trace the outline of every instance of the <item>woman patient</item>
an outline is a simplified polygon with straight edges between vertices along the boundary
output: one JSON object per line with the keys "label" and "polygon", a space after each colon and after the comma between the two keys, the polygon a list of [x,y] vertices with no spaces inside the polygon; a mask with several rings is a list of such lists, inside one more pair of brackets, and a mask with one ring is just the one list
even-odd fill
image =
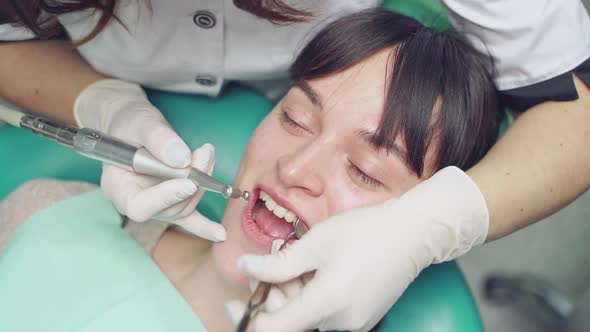
{"label": "woman patient", "polygon": [[[249,294],[247,278],[236,266],[237,257],[245,253],[269,253],[273,240],[283,238],[293,230],[292,221],[299,217],[310,229],[330,216],[355,208],[375,204],[398,197],[443,167],[453,165],[466,170],[482,157],[496,139],[501,115],[493,82],[486,69],[487,59],[472,49],[464,40],[449,32],[438,32],[423,26],[413,19],[383,9],[374,9],[345,17],[330,24],[303,49],[291,68],[292,87],[254,131],[243,157],[234,184],[253,193],[249,201],[231,200],[222,221],[227,230],[227,241],[214,244],[172,228],[153,223],[127,225],[135,230],[131,234],[142,240],[147,252],[210,331],[228,331],[232,329],[224,315],[223,303],[231,299],[247,299]],[[9,202],[39,200],[44,197],[46,204],[89,189],[86,185],[48,180],[38,180],[22,186],[8,197],[0,209],[1,219],[9,224],[21,223],[34,209],[21,216],[12,211]],[[57,192],[69,192],[60,196]]]}

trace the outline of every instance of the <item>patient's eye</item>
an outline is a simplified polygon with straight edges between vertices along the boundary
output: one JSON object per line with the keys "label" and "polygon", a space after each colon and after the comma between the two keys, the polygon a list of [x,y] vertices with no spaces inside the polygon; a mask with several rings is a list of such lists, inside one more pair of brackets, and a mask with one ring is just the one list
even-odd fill
{"label": "patient's eye", "polygon": [[280,121],[289,129],[295,131],[300,134],[305,133],[310,133],[310,131],[308,130],[302,125],[291,117],[287,111],[288,110],[282,109],[280,115]]}
{"label": "patient's eye", "polygon": [[349,167],[349,168],[355,177],[359,180],[364,184],[367,185],[373,189],[377,189],[381,187],[383,184],[379,181],[375,179],[367,174],[361,169],[354,164],[350,162]]}

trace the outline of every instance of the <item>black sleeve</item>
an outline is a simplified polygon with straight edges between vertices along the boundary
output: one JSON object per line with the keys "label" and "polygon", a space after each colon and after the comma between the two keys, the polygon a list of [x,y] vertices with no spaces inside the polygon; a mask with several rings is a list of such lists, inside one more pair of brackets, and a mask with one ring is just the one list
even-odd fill
{"label": "black sleeve", "polygon": [[587,60],[572,70],[558,76],[538,83],[523,87],[501,91],[500,92],[501,99],[504,105],[510,109],[516,111],[524,111],[540,103],[547,101],[568,101],[577,99],[578,95],[573,82],[573,74],[576,74],[590,87],[590,59]]}

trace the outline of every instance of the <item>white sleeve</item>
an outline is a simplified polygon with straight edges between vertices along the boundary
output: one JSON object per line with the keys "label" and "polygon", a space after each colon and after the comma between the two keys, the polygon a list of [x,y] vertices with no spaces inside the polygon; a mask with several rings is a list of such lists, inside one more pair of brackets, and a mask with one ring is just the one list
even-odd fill
{"label": "white sleeve", "polygon": [[478,50],[493,57],[495,68],[495,82],[500,90],[508,90],[542,82],[572,70],[590,57],[590,19],[581,1],[576,0],[441,0],[449,12],[449,18],[456,30],[465,35]]}
{"label": "white sleeve", "polygon": [[14,41],[34,39],[35,37],[34,33],[25,27],[16,26],[11,24],[0,24],[0,41]]}

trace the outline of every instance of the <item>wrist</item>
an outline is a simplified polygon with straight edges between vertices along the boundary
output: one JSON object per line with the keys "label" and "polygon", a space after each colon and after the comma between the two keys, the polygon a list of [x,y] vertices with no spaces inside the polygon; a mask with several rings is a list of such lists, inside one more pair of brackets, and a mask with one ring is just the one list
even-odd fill
{"label": "wrist", "polygon": [[485,242],[489,226],[489,218],[487,206],[483,195],[473,180],[457,167],[446,167],[438,172],[429,179],[410,190],[400,198],[400,203],[419,213],[422,218],[419,220],[428,222],[428,235],[427,240],[433,246],[433,262],[438,263],[456,258],[466,253],[472,248]]}
{"label": "wrist", "polygon": [[86,87],[77,97],[74,104],[74,115],[76,123],[79,127],[87,127],[107,132],[113,120],[119,113],[124,111],[134,105],[150,105],[146,95],[142,88],[138,84],[116,79],[104,79],[93,83]]}

